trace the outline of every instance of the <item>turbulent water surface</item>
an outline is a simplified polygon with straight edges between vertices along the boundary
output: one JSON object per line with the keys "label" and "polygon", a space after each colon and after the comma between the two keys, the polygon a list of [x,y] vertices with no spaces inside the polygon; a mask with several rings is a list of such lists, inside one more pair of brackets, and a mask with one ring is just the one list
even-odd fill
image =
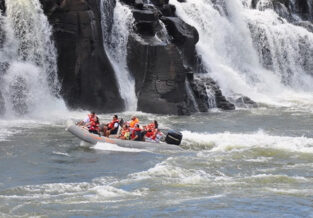
{"label": "turbulent water surface", "polygon": [[[188,217],[313,217],[313,137],[312,126],[313,118],[312,69],[313,33],[278,16],[272,9],[268,1],[259,1],[257,9],[251,10],[251,0],[188,0],[184,5],[175,0],[169,1],[177,7],[177,15],[186,22],[196,27],[200,36],[197,52],[203,63],[203,77],[209,76],[216,80],[228,99],[238,94],[248,96],[258,103],[259,107],[252,109],[245,108],[225,113],[214,109],[207,113],[184,116],[160,116],[135,112],[126,112],[119,115],[127,121],[135,113],[144,125],[157,118],[161,128],[177,129],[183,133],[182,151],[173,151],[149,149],[133,149],[100,143],[90,148],[65,130],[67,126],[85,117],[87,112],[68,111],[58,96],[59,84],[57,77],[57,54],[51,36],[51,29],[38,0],[6,0],[7,11],[5,15],[0,15],[1,36],[0,47],[0,84],[4,105],[3,115],[0,119],[0,217],[91,217],[120,216],[143,217],[169,216]],[[128,110],[136,110],[137,101],[133,81],[127,69],[125,50],[133,19],[129,8],[117,1],[115,10],[111,1],[102,0],[101,8],[111,7],[111,14],[102,13],[102,25],[106,50],[115,68],[121,94]],[[112,114],[100,114],[101,122],[107,122],[112,118]],[[208,89],[208,96],[214,96]],[[112,17],[112,26],[108,21]],[[212,100],[212,108],[216,105]]]}
{"label": "turbulent water surface", "polygon": [[[107,144],[98,144],[90,149],[65,130],[66,126],[81,117],[86,113],[69,113],[52,121],[46,120],[39,121],[34,119],[0,120],[0,127],[1,150],[0,155],[0,216],[50,216],[54,217],[67,216],[107,216],[111,215],[132,216],[165,216],[169,215],[182,216],[262,216],[301,216],[306,217],[313,216],[312,200],[313,170],[313,134],[311,130],[313,114],[285,108],[261,108],[250,110],[239,110],[227,113],[215,111],[210,114],[199,114],[188,117],[159,116],[137,113],[143,124],[157,118],[163,128],[174,128],[184,132],[183,151],[172,152],[160,150],[154,153],[148,150],[127,149]],[[100,115],[102,121],[108,121],[112,115]],[[123,113],[121,117],[129,118],[132,113]]]}

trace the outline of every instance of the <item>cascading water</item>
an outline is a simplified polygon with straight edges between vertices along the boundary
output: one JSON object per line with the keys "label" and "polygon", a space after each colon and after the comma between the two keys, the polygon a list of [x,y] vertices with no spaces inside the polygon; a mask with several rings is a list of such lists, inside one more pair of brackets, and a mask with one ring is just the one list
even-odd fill
{"label": "cascading water", "polygon": [[186,22],[197,28],[201,39],[197,45],[197,51],[200,56],[209,76],[213,77],[218,83],[226,96],[232,96],[237,93],[245,95],[257,101],[273,104],[281,103],[292,95],[298,98],[307,94],[313,90],[313,77],[308,73],[312,71],[313,34],[301,27],[294,26],[280,17],[271,9],[264,9],[267,1],[263,1],[259,6],[264,8],[261,10],[251,10],[251,1],[241,0],[228,1],[224,0],[215,1],[209,0],[190,0],[182,4],[176,0],[170,0],[170,3],[175,5],[177,9],[177,14]]}
{"label": "cascading water", "polygon": [[2,23],[2,27],[4,36],[3,45],[0,51],[0,62],[2,95],[4,100],[6,115],[10,116],[28,114],[33,115],[44,114],[48,111],[61,107],[65,109],[63,102],[56,97],[59,91],[59,85],[57,75],[57,65],[56,50],[53,42],[51,38],[52,33],[51,28],[38,0],[25,1],[21,0],[6,0],[6,16],[1,17]]}
{"label": "cascading water", "polygon": [[267,10],[263,12],[254,10],[251,16],[247,17],[248,21],[251,25],[251,30],[253,38],[261,59],[261,61],[265,67],[273,71],[281,77],[282,83],[294,89],[312,90],[312,84],[313,80],[312,78],[313,64],[313,34],[309,32],[304,28],[293,25],[282,19],[272,10]]}
{"label": "cascading water", "polygon": [[188,97],[191,101],[192,105],[194,106],[195,112],[200,112],[200,110],[197,102],[196,101],[194,94],[190,86],[190,84],[188,80],[186,78],[185,83],[185,85]]}
{"label": "cascading water", "polygon": [[137,97],[135,91],[135,82],[128,70],[127,63],[127,44],[129,35],[132,28],[131,26],[134,21],[133,16],[131,11],[128,7],[123,5],[117,0],[114,10],[113,19],[113,24],[111,29],[110,26],[110,22],[108,16],[105,11],[109,11],[104,7],[112,6],[112,2],[109,6],[107,0],[102,0],[101,4],[102,22],[102,27],[104,46],[107,52],[109,58],[114,68],[121,96],[125,103],[126,110],[133,111],[137,110]]}

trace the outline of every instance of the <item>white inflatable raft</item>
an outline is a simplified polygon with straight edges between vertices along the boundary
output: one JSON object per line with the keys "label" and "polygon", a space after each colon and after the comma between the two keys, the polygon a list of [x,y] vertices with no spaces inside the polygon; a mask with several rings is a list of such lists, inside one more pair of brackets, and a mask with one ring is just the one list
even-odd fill
{"label": "white inflatable raft", "polygon": [[96,143],[101,142],[113,144],[123,147],[141,149],[148,149],[155,148],[153,149],[178,150],[183,150],[182,148],[177,145],[168,144],[164,142],[159,143],[147,142],[139,141],[123,140],[111,137],[110,138],[102,136],[97,135],[89,132],[87,129],[80,126],[75,125],[71,125],[67,130],[72,134],[82,140],[93,145],[98,144]]}

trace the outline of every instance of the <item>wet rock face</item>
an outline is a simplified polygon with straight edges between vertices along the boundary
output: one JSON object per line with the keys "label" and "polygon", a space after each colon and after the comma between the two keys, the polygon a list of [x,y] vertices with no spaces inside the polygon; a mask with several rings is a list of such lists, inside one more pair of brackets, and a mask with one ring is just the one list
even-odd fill
{"label": "wet rock face", "polygon": [[[174,114],[185,115],[195,112],[197,106],[192,105],[192,101],[186,87],[187,75],[191,71],[196,71],[196,53],[195,46],[199,39],[199,35],[196,29],[175,16],[175,6],[168,4],[169,0],[154,0],[150,1],[153,5],[143,5],[138,8],[138,2],[123,0],[126,4],[131,6],[135,21],[134,26],[134,31],[129,38],[127,59],[129,69],[135,78],[136,84],[136,91],[138,98],[138,110],[146,112],[165,114]],[[204,86],[198,86],[199,90],[193,86],[192,91],[198,104],[199,110],[204,112],[208,110],[208,97]],[[214,89],[217,96],[218,107],[225,109],[234,109],[233,105],[227,102],[214,82]],[[195,84],[191,78],[190,85]]]}
{"label": "wet rock face", "polygon": [[5,114],[5,104],[2,93],[1,94],[1,89],[0,92],[0,116]]}
{"label": "wet rock face", "polygon": [[[168,15],[172,15],[173,7],[168,4],[168,1],[163,1],[150,1],[155,5],[143,5],[140,10],[134,1],[132,4],[126,1],[132,8],[133,15],[135,20],[134,26],[134,30],[129,39],[127,60],[129,69],[135,78],[136,84],[136,91],[138,98],[138,110],[148,112],[163,114],[189,114],[193,111],[188,104],[185,81],[187,69],[183,63],[186,62],[183,52],[185,42],[190,42],[193,52],[197,41],[194,37],[193,31],[197,31],[194,28],[186,24],[178,18],[167,18],[162,15],[162,10]],[[169,31],[166,24],[162,24],[162,19],[167,20],[172,30],[173,36]]]}
{"label": "wet rock face", "polygon": [[[176,7],[169,4],[169,0],[151,0],[151,4],[145,4],[143,0],[120,0],[124,3],[129,5],[132,10],[135,21],[128,43],[128,53],[127,60],[129,69],[136,81],[136,91],[138,99],[138,110],[146,112],[164,114],[189,114],[195,111],[195,106],[191,104],[190,93],[186,91],[187,72],[196,73],[196,57],[195,46],[200,38],[196,29],[175,16]],[[90,109],[100,112],[120,111],[125,107],[119,94],[113,68],[104,51],[102,39],[101,30],[101,21],[100,0],[41,0],[45,12],[54,28],[54,36],[58,52],[58,67],[60,80],[62,84],[62,94],[69,107]],[[112,19],[115,0],[107,0],[108,5],[114,5],[110,8],[105,8],[108,20]],[[217,99],[224,98],[216,85],[216,93]],[[224,103],[217,103],[220,108],[227,108]],[[109,33],[110,24],[106,25]],[[199,96],[195,93],[197,98],[203,98]],[[216,102],[228,102],[226,100]],[[203,111],[208,108],[203,107]]]}
{"label": "wet rock face", "polygon": [[165,45],[160,43],[151,44],[148,39],[144,39],[137,35],[132,35],[129,41],[128,50],[128,65],[131,72],[133,72],[136,82],[136,90],[138,97],[138,110],[148,112],[162,114],[177,114],[182,115],[191,113],[185,102],[186,98],[185,82],[186,76],[185,69],[178,49],[173,44]]}
{"label": "wet rock face", "polygon": [[[221,91],[219,87],[214,80],[208,77],[200,76],[195,75],[191,81],[190,79],[190,84],[195,96],[196,101],[198,105],[200,112],[206,112],[211,108],[216,107],[223,110],[233,110],[235,109],[235,105],[231,103],[223,96]],[[211,97],[208,93],[212,93]]]}
{"label": "wet rock face", "polygon": [[180,19],[176,17],[161,17],[161,19],[164,23],[165,24],[169,34],[173,37],[173,38],[172,42],[179,47],[182,52],[182,53],[184,55],[184,59],[190,67],[195,65],[196,57],[195,45],[199,40],[199,35],[197,30]]}
{"label": "wet rock face", "polygon": [[0,14],[4,14],[6,9],[5,5],[5,1],[4,0],[0,0]]}
{"label": "wet rock face", "polygon": [[81,108],[93,110],[97,112],[110,112],[123,110],[124,104],[119,94],[113,68],[104,51],[101,30],[100,1],[74,0],[41,0],[45,12],[48,16],[49,20],[53,27],[55,43],[58,51],[58,70],[59,76],[62,86],[61,94],[68,105],[73,108]]}
{"label": "wet rock face", "polygon": [[[5,104],[1,90],[0,88],[0,115],[3,115],[5,112]],[[2,49],[3,43],[5,38],[4,31],[2,29],[2,23],[0,19],[0,49]],[[4,0],[0,0],[0,15],[5,13],[5,4]],[[2,76],[3,71],[4,73],[4,69],[5,67],[3,63],[0,63],[0,79]],[[1,80],[0,83],[1,85]]]}

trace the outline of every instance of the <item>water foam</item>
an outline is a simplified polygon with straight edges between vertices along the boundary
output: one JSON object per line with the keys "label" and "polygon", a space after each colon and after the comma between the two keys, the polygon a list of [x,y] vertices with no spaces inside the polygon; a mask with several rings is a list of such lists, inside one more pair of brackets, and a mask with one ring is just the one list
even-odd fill
{"label": "water foam", "polygon": [[132,152],[136,153],[141,152],[147,152],[146,150],[133,148],[129,148],[121,147],[117,145],[108,143],[106,143],[100,142],[96,144],[93,148],[98,150],[107,151],[125,152]]}
{"label": "water foam", "polygon": [[[171,184],[175,183],[180,184],[204,184],[210,181],[217,180],[215,179],[221,178],[209,174],[203,170],[189,169],[183,167],[177,166],[175,162],[177,160],[174,158],[169,158],[164,161],[145,171],[140,172],[129,175],[128,181],[129,180],[133,182],[135,181],[150,180],[154,182],[162,180],[162,184]],[[226,179],[225,177],[222,178]]]}
{"label": "water foam", "polygon": [[254,148],[266,148],[282,150],[290,152],[313,153],[313,138],[301,137],[275,136],[268,134],[261,130],[254,133],[247,134],[239,133],[232,133],[228,132],[212,134],[208,133],[195,133],[188,131],[183,131],[184,138],[183,145],[190,148],[197,149],[201,148],[208,149],[213,152],[218,151],[224,151],[242,150]]}
{"label": "water foam", "polygon": [[139,190],[135,190],[131,192],[116,188],[110,185],[104,184],[83,182],[81,183],[59,183],[38,185],[34,185],[22,186],[6,190],[0,193],[0,199],[10,200],[8,199],[17,200],[26,200],[33,201],[38,200],[43,201],[41,200],[49,201],[49,203],[55,202],[60,202],[65,203],[65,201],[70,204],[74,202],[76,203],[93,202],[105,202],[113,198],[125,198],[135,196],[140,196],[145,193]]}

